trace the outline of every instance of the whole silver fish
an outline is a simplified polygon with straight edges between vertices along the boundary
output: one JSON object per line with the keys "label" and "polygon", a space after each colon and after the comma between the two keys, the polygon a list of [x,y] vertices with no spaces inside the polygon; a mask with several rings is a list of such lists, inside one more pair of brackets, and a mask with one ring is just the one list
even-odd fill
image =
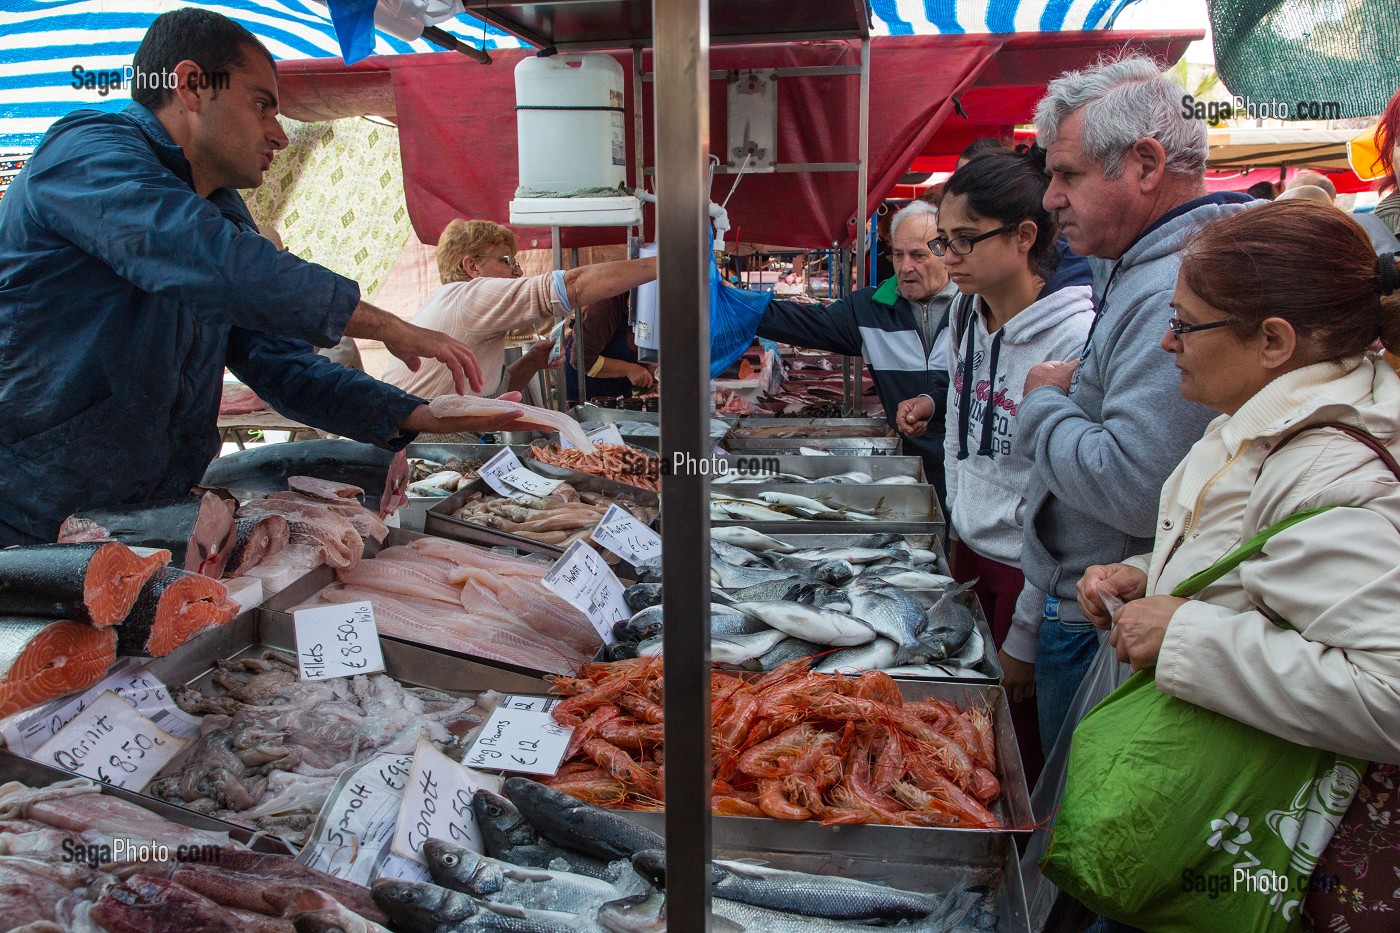
{"label": "whole silver fish", "polygon": [[[715,897],[711,903],[711,930],[717,933],[856,933],[870,933],[872,926],[862,923],[826,919],[766,909]],[[658,892],[609,902],[599,909],[597,921],[612,933],[660,933],[666,929],[664,894]],[[939,909],[920,921],[898,926],[899,933],[944,933],[953,929],[975,906],[982,896],[970,891],[962,891],[945,897]]]}
{"label": "whole silver fish", "polygon": [[865,645],[843,649],[823,656],[812,669],[819,673],[827,673],[856,674],[874,670],[885,670],[894,666],[899,647],[896,643],[886,638],[880,637]]}
{"label": "whole silver fish", "polygon": [[713,555],[723,561],[736,566],[762,566],[763,560],[757,553],[738,546],[728,544],[721,541],[714,540],[710,542]]}
{"label": "whole silver fish", "polygon": [[[894,923],[927,917],[940,905],[941,897],[830,875],[817,875],[740,862],[716,860],[711,863],[713,897],[773,910],[838,920],[875,921]],[[665,872],[665,851],[648,849],[633,856],[633,864],[642,875],[664,886]]]}
{"label": "whole silver fish", "polygon": [[487,853],[495,858],[525,867],[545,868],[561,858],[572,872],[605,879],[610,877],[607,860],[588,856],[562,847],[548,840],[527,820],[510,800],[486,790],[478,790],[472,796],[472,810]]}
{"label": "whole silver fish", "polygon": [[786,571],[799,574],[808,578],[829,584],[838,585],[845,583],[857,575],[856,566],[847,561],[839,559],[825,559],[813,561],[785,555],[774,557],[770,563],[775,570]]}
{"label": "whole silver fish", "polygon": [[620,815],[587,803],[524,777],[512,777],[505,780],[502,788],[509,799],[542,835],[560,845],[599,859],[609,860],[627,858],[637,851],[652,848],[664,848],[664,842],[659,835]]}
{"label": "whole silver fish", "polygon": [[577,918],[570,914],[528,910],[508,905],[496,905],[476,900],[465,894],[432,884],[394,879],[380,879],[373,883],[372,892],[375,902],[390,916],[394,929],[408,933],[517,933],[570,933],[577,928]]}
{"label": "whole silver fish", "polygon": [[757,584],[792,578],[793,574],[788,571],[782,571],[764,567],[748,567],[736,566],[721,560],[711,560],[712,581],[724,589],[731,590],[740,589]]}
{"label": "whole silver fish", "polygon": [[895,642],[902,647],[911,646],[917,641],[919,630],[927,623],[922,607],[899,589],[876,581],[860,580],[847,587],[851,602],[851,614],[865,622],[880,635]]}
{"label": "whole silver fish", "polygon": [[[783,632],[765,626],[762,631],[756,633],[731,635],[712,635],[710,640],[711,662],[718,663],[740,665],[766,654],[787,637]],[[663,654],[663,638],[655,637],[637,644],[637,654],[641,657],[657,657]]]}
{"label": "whole silver fish", "polygon": [[730,592],[728,596],[732,603],[752,601],[783,601],[810,602],[818,586],[812,582],[788,578],[761,583]]}
{"label": "whole silver fish", "polygon": [[[788,636],[771,650],[759,658],[761,669],[766,672],[774,669],[790,661],[816,655],[829,650],[828,646],[817,644]],[[862,649],[853,648],[844,650],[855,651]]]}
{"label": "whole silver fish", "polygon": [[906,591],[940,591],[956,583],[952,577],[925,571],[900,569],[892,567],[872,567],[867,570],[865,576],[877,578],[887,583]]}
{"label": "whole silver fish", "polygon": [[832,548],[816,548],[796,552],[790,555],[793,558],[806,561],[843,560],[851,564],[867,564],[901,558],[909,559],[910,551],[905,548],[876,548],[847,546]]}
{"label": "whole silver fish", "polygon": [[638,583],[624,590],[623,595],[624,600],[634,612],[660,604],[662,593],[660,583]]}
{"label": "whole silver fish", "polygon": [[726,526],[711,529],[711,539],[753,551],[775,551],[789,553],[799,550],[796,546],[785,543],[762,533],[742,526]]}
{"label": "whole silver fish", "polygon": [[927,612],[927,623],[913,644],[902,646],[896,658],[896,664],[942,662],[958,654],[975,630],[975,621],[969,609],[956,598],[971,588],[976,581],[969,581],[949,588]]}
{"label": "whole silver fish", "polygon": [[747,602],[734,604],[735,609],[760,619],[772,627],[804,640],[839,647],[863,644],[874,639],[876,634],[873,628],[860,620],[832,610],[791,602]]}
{"label": "whole silver fish", "polygon": [[536,910],[548,904],[550,909],[576,912],[619,897],[620,893],[614,885],[602,880],[568,872],[526,868],[499,861],[443,840],[431,839],[425,843],[424,854],[434,881],[443,887],[476,897]]}

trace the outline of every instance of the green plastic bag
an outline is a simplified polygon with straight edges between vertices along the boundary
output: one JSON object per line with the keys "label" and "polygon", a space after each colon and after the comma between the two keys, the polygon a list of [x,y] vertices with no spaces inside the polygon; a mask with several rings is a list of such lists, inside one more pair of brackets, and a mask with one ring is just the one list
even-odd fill
{"label": "green plastic bag", "polygon": [[[1089,713],[1074,731],[1064,797],[1043,871],[1055,885],[1101,915],[1156,933],[1275,931],[1296,929],[1312,872],[1357,789],[1366,763],[1354,758],[1300,746],[1157,690],[1153,671],[1139,671]],[[1310,510],[1271,526],[1214,566],[1183,582],[1172,595],[1190,597],[1259,551],[1271,535],[1324,510]]]}

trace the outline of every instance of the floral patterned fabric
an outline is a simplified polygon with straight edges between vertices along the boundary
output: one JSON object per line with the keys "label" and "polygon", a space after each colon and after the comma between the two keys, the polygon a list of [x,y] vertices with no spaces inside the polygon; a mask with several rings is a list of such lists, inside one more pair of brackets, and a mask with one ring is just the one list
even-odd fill
{"label": "floral patterned fabric", "polygon": [[1315,871],[1304,907],[1305,927],[1318,933],[1378,933],[1400,929],[1400,796],[1396,796],[1400,780],[1400,765],[1374,764],[1369,767],[1357,793]]}

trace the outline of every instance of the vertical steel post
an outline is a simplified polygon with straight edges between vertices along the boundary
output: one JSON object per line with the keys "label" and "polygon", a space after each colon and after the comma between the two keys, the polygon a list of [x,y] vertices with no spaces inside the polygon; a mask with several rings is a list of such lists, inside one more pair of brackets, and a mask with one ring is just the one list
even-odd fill
{"label": "vertical steel post", "polygon": [[[868,283],[866,253],[867,240],[866,231],[870,216],[868,212],[869,117],[871,45],[869,37],[861,40],[861,67],[859,81],[857,160],[858,164],[857,174],[858,202],[855,218],[855,289],[863,288]],[[863,417],[863,361],[860,356],[846,361],[850,377],[847,382],[847,416]]]}
{"label": "vertical steel post", "polygon": [[[561,228],[557,226],[551,226],[551,270],[558,270],[563,268],[563,262],[562,245],[560,240]],[[563,366],[561,366],[556,386],[557,390],[554,399],[556,409],[562,413],[567,410],[568,406],[566,384],[566,374]],[[561,357],[563,356],[563,347],[559,346]],[[577,326],[577,318],[574,325]]]}
{"label": "vertical steel post", "polygon": [[[575,309],[574,320],[574,334],[576,381],[577,396],[579,405],[584,404],[588,398],[586,387],[585,361],[586,357],[584,344],[583,325],[583,307]],[[579,264],[579,252],[577,248],[571,248],[571,268],[577,268]],[[562,408],[566,409],[569,400],[565,397]],[[567,396],[567,376],[565,371],[565,396]]]}
{"label": "vertical steel post", "polygon": [[692,466],[710,455],[708,428],[711,399],[709,388],[709,257],[707,247],[709,121],[709,0],[653,0],[655,135],[660,321],[660,363],[666,386],[662,408],[661,439],[663,469],[673,467],[662,481],[664,657],[665,698],[667,889],[668,928],[675,933],[709,930],[710,856],[710,667],[708,599],[708,478]]}

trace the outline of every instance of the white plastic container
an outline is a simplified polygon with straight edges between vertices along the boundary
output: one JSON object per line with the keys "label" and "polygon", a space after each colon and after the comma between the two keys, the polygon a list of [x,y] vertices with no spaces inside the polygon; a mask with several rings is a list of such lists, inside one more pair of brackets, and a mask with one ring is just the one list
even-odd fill
{"label": "white plastic container", "polygon": [[562,194],[588,188],[616,188],[626,181],[626,139],[624,117],[624,71],[615,59],[605,54],[529,57],[518,62],[514,74],[516,88],[520,187],[534,193]]}
{"label": "white plastic container", "polygon": [[[654,359],[660,345],[659,324],[659,292],[657,283],[653,280],[638,287],[634,329],[634,339],[641,357],[648,359]],[[656,257],[658,253],[657,245],[653,243],[643,245],[639,254],[640,258]]]}

